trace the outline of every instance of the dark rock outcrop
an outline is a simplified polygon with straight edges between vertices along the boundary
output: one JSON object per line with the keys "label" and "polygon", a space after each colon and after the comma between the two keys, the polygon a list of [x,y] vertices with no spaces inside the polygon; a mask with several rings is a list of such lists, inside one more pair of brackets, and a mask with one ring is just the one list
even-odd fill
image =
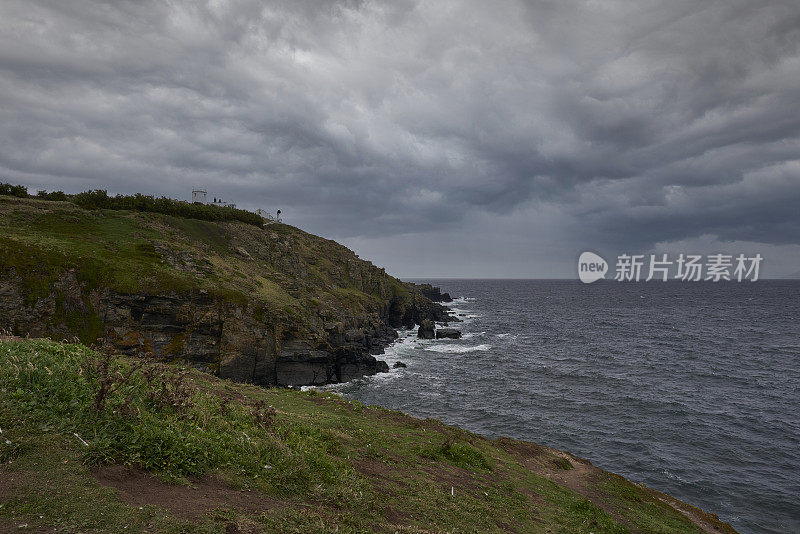
{"label": "dark rock outcrop", "polygon": [[435,339],[435,326],[433,321],[425,319],[427,320],[422,320],[418,329],[417,337],[423,339]]}
{"label": "dark rock outcrop", "polygon": [[426,283],[422,284],[417,284],[409,283],[410,286],[416,288],[425,297],[434,302],[452,302],[453,300],[449,293],[441,293],[441,289]]}
{"label": "dark rock outcrop", "polygon": [[277,358],[275,364],[275,383],[282,386],[301,385],[321,385],[337,381],[335,371],[335,359],[330,353],[312,348],[308,344],[301,341],[293,341],[284,345]]}
{"label": "dark rock outcrop", "polygon": [[459,330],[451,328],[438,328],[436,331],[436,339],[448,338],[457,339],[461,338],[461,333]]}
{"label": "dark rock outcrop", "polygon": [[335,352],[335,367],[336,379],[329,382],[344,382],[364,376],[371,375],[381,372],[387,372],[389,368],[388,364],[382,360],[378,360],[370,354],[365,352],[356,346],[351,346],[347,347],[339,347]]}
{"label": "dark rock outcrop", "polygon": [[441,305],[426,298],[420,293],[416,293],[410,298],[393,298],[390,302],[388,308],[385,313],[386,321],[392,328],[413,328],[414,325],[420,324],[425,320],[439,321],[442,322],[454,320],[449,314],[448,309]]}
{"label": "dark rock outcrop", "polygon": [[397,361],[393,366],[393,368],[397,369],[398,368],[406,368],[407,366],[408,365],[400,361]]}
{"label": "dark rock outcrop", "polygon": [[[75,318],[85,335],[81,340],[104,347],[108,351],[181,362],[230,380],[266,385],[319,385],[350,380],[363,376],[388,371],[389,365],[373,356],[383,352],[383,347],[397,339],[397,332],[378,314],[352,317],[345,320],[320,324],[321,336],[306,332],[290,318],[265,316],[245,304],[228,302],[205,291],[199,291],[178,295],[124,294],[101,288],[87,291],[74,270],[68,270],[56,281],[51,294],[30,302],[25,299],[21,279],[9,273],[0,278],[0,327],[22,335],[71,340],[77,335],[74,329],[54,318],[66,313]],[[432,307],[431,301],[419,300],[419,305],[405,303],[401,313],[409,317],[442,317],[442,311]],[[421,319],[430,328],[428,336],[433,337],[433,320]]]}

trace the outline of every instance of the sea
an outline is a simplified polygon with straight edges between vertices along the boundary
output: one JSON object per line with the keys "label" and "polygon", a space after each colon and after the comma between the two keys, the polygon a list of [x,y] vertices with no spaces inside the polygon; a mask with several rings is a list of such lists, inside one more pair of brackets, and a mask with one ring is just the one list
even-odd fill
{"label": "sea", "polygon": [[433,283],[456,299],[447,306],[463,322],[450,324],[463,332],[461,340],[418,340],[415,330],[401,330],[399,339],[381,357],[391,365],[401,360],[407,367],[332,387],[347,397],[424,417],[436,418],[489,437],[507,436],[531,441],[571,452],[597,465],[719,515],[742,533],[800,533],[800,281],[627,283],[603,280],[590,284],[569,280],[484,280],[442,279],[413,281]]}

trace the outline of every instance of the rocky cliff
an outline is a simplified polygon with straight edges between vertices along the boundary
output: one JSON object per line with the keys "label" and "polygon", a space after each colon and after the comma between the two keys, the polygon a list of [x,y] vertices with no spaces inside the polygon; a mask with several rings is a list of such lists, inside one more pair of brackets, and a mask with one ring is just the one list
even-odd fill
{"label": "rocky cliff", "polygon": [[80,340],[115,352],[182,362],[232,380],[267,385],[301,385],[339,382],[389,369],[385,362],[375,358],[397,335],[395,328],[417,324],[424,320],[449,321],[445,308],[424,295],[436,297],[430,290],[401,282],[339,244],[280,223],[261,228],[238,222],[211,222],[151,213],[82,209],[71,203],[0,197],[0,327],[16,335]]}

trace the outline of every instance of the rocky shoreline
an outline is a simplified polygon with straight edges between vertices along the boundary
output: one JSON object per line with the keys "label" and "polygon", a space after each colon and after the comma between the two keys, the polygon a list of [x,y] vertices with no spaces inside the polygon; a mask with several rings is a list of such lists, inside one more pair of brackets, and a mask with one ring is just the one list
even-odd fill
{"label": "rocky shoreline", "polygon": [[[431,299],[428,295],[441,297],[439,288],[435,288],[435,292],[428,292],[421,306],[414,306],[399,313],[390,304],[388,313],[379,315],[379,321],[368,321],[351,329],[341,322],[324,324],[329,350],[315,350],[301,341],[288,344],[281,351],[276,363],[276,385],[320,385],[343,382],[366,376],[390,371],[386,362],[375,357],[384,353],[385,348],[398,338],[397,328],[413,328],[416,324],[435,322],[445,324],[458,319],[450,315],[447,309]],[[409,287],[416,291],[416,285],[408,283]]]}
{"label": "rocky shoreline", "polygon": [[417,324],[454,321],[445,307],[426,298],[406,306],[393,300],[377,312],[351,317],[344,321],[332,321],[321,323],[322,335],[297,335],[303,330],[277,320],[262,317],[248,306],[224,301],[202,290],[188,294],[123,294],[104,289],[85,291],[75,271],[67,271],[55,284],[52,292],[31,302],[25,302],[21,278],[7,275],[0,280],[0,307],[3,311],[2,327],[19,335],[67,340],[72,338],[68,325],[58,325],[57,317],[62,310],[98,321],[99,329],[96,345],[106,351],[132,356],[153,357],[170,361],[183,361],[193,367],[239,382],[284,386],[320,385],[342,382],[390,370],[388,364],[377,358],[398,336],[396,328],[410,328]]}

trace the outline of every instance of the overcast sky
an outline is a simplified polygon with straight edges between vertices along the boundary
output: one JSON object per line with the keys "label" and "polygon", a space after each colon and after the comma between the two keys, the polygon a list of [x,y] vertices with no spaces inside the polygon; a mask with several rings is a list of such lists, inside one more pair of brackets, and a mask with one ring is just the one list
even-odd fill
{"label": "overcast sky", "polygon": [[135,1],[1,0],[0,5],[0,179],[41,189],[75,192],[92,188],[189,198],[194,187],[247,208],[283,209],[287,222],[345,244],[401,277],[574,277],[576,256],[587,248],[610,257],[623,252],[762,253],[764,274],[777,276],[800,271],[800,1],[738,0],[343,1]]}

